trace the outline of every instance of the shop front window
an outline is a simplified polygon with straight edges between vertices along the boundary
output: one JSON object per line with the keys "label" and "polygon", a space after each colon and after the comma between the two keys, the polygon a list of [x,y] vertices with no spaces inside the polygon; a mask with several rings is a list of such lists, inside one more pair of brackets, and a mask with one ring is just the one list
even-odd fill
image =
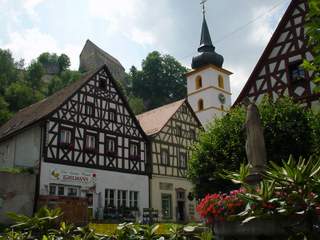
{"label": "shop front window", "polygon": [[65,194],[65,187],[63,186],[58,186],[58,195],[60,196],[64,196]]}
{"label": "shop front window", "polygon": [[52,195],[56,195],[56,190],[57,186],[55,185],[50,185],[49,188],[49,194]]}
{"label": "shop front window", "polygon": [[136,191],[130,191],[129,202],[130,209],[131,208],[138,208],[138,192]]}
{"label": "shop front window", "polygon": [[118,190],[118,208],[122,208],[127,206],[127,191],[123,190]]}
{"label": "shop front window", "polygon": [[161,197],[162,211],[162,215],[164,219],[171,219],[172,217],[172,207],[171,194],[162,194]]}
{"label": "shop front window", "polygon": [[74,187],[68,187],[68,193],[67,191],[68,196],[75,197],[78,195],[78,189]]}

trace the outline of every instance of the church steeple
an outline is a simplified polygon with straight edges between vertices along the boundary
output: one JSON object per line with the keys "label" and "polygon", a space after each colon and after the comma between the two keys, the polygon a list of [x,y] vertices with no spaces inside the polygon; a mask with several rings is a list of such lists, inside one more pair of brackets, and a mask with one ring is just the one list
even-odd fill
{"label": "church steeple", "polygon": [[193,69],[199,68],[207,65],[212,64],[216,66],[221,68],[223,63],[223,56],[215,52],[215,48],[212,43],[209,30],[207,24],[205,16],[204,4],[205,0],[200,3],[203,4],[203,19],[201,33],[200,45],[198,49],[199,54],[192,59],[192,65],[191,65]]}
{"label": "church steeple", "polygon": [[210,35],[207,24],[205,17],[205,15],[203,15],[203,19],[201,33],[200,45],[198,49],[198,52],[214,51],[215,47],[212,44],[211,38]]}

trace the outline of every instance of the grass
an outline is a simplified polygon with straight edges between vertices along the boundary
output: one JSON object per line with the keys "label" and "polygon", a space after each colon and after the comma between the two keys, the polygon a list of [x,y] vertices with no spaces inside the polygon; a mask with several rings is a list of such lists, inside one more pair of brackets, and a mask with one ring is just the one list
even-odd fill
{"label": "grass", "polygon": [[[111,235],[115,232],[118,225],[118,224],[99,223],[90,223],[89,226],[91,229],[95,230],[96,233],[100,234]],[[156,232],[157,234],[162,235],[169,234],[169,229],[172,225],[172,223],[159,223],[159,227]]]}

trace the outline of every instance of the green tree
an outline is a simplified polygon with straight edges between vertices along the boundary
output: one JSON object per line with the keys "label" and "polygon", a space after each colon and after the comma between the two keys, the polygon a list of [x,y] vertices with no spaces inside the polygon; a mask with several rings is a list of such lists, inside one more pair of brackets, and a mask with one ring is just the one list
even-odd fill
{"label": "green tree", "polygon": [[16,64],[13,57],[12,56],[11,51],[7,50],[0,49],[0,94],[3,96],[4,93],[6,88],[13,82],[17,81],[19,79],[18,74],[18,72],[16,68]]}
{"label": "green tree", "polygon": [[44,74],[44,69],[41,63],[33,60],[27,69],[27,81],[30,86],[32,90],[32,94],[33,94],[35,98],[36,91],[41,89],[42,88],[44,83],[42,79],[42,77]]}
{"label": "green tree", "polygon": [[66,71],[70,66],[71,64],[69,57],[65,54],[61,54],[58,58],[57,60],[60,70],[60,72]]}
{"label": "green tree", "polygon": [[[242,106],[231,109],[230,113],[220,119],[215,120],[209,127],[208,130],[200,135],[199,140],[192,148],[191,160],[189,162],[189,177],[194,184],[197,195],[203,197],[206,193],[210,193],[220,191],[227,191],[235,187],[220,177],[221,170],[228,170],[233,171],[237,170],[242,162],[246,161],[245,144],[245,130],[244,126],[245,118],[245,110]],[[288,159],[291,154],[294,158],[305,157],[317,153],[314,147],[318,142],[320,135],[319,119],[310,109],[305,109],[288,98],[282,98],[274,102],[265,98],[259,106],[259,109],[264,130],[268,161],[272,161],[281,164],[281,161]]]}
{"label": "green tree", "polygon": [[8,108],[9,104],[6,102],[4,98],[0,96],[0,125],[1,125],[7,121],[11,116],[11,114]]}
{"label": "green tree", "polygon": [[142,99],[138,97],[132,96],[130,96],[129,99],[129,104],[131,108],[135,114],[139,114],[143,112],[144,112],[145,108],[144,109],[144,104]]}
{"label": "green tree", "polygon": [[157,107],[182,98],[186,96],[186,78],[184,74],[187,72],[187,68],[182,65],[170,55],[161,55],[159,52],[155,51],[148,54],[148,56],[142,62],[142,71],[137,70],[134,66],[130,69],[129,76],[132,80],[128,81],[132,84],[131,91],[132,95],[142,98],[145,106],[147,110],[153,108]]}
{"label": "green tree", "polygon": [[305,26],[306,30],[306,34],[308,37],[308,44],[312,51],[312,53],[314,57],[314,59],[310,61],[304,60],[303,65],[305,69],[309,71],[313,71],[315,73],[315,77],[313,80],[317,87],[316,87],[315,91],[320,91],[320,29],[320,1],[318,0],[308,0],[309,8],[309,12],[308,12]]}
{"label": "green tree", "polygon": [[59,76],[57,75],[54,76],[50,81],[47,88],[47,96],[49,96],[56,92],[57,91],[67,86],[77,80],[81,77],[81,74],[77,71],[65,70],[67,71],[62,72]]}
{"label": "green tree", "polygon": [[6,89],[5,94],[5,99],[9,104],[9,108],[11,112],[16,112],[21,109],[32,104],[33,103],[42,99],[43,95],[38,91],[33,91],[33,89],[25,83],[23,82],[16,82],[14,83],[13,83]]}

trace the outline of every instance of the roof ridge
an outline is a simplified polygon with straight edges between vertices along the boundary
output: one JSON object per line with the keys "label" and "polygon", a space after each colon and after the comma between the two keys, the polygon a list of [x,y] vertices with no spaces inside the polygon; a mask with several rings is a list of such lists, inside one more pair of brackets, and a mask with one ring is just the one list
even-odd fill
{"label": "roof ridge", "polygon": [[137,117],[140,116],[149,114],[153,112],[159,111],[160,109],[164,109],[178,103],[179,102],[183,102],[187,99],[185,98],[178,100],[174,102],[169,103],[153,109],[149,110],[138,115],[137,116]]}

